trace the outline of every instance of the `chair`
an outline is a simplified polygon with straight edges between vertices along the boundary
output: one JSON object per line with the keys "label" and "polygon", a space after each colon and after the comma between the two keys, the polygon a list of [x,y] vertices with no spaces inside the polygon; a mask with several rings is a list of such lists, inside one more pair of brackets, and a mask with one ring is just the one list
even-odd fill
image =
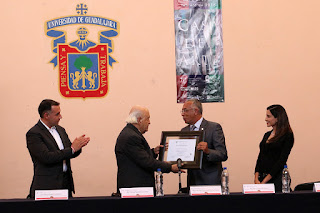
{"label": "chair", "polygon": [[296,185],[296,187],[294,189],[294,191],[312,191],[313,189],[314,183],[320,182],[320,181],[318,181],[314,182],[303,183]]}

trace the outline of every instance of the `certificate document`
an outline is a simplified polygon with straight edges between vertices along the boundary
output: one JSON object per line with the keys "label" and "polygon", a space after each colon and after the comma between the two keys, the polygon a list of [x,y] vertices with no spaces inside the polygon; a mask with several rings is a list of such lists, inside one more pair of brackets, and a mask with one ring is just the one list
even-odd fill
{"label": "certificate document", "polygon": [[194,161],[195,155],[195,153],[196,139],[170,139],[169,142],[168,146],[167,161],[177,161],[178,157],[179,158],[183,161]]}
{"label": "certificate document", "polygon": [[182,169],[201,169],[202,165],[202,161],[203,153],[202,151],[196,149],[197,144],[203,139],[203,131],[163,131],[160,144],[164,146],[160,148],[159,155],[159,161],[166,161],[172,163],[172,164],[177,163],[177,159],[181,158],[182,162]]}

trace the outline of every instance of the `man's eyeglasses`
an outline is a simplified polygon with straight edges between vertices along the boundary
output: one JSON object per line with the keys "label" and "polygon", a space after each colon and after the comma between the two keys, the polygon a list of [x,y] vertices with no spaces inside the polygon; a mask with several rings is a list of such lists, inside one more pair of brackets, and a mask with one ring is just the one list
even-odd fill
{"label": "man's eyeglasses", "polygon": [[195,109],[191,108],[189,109],[183,109],[180,111],[182,115],[183,112],[184,113],[188,113],[190,111]]}

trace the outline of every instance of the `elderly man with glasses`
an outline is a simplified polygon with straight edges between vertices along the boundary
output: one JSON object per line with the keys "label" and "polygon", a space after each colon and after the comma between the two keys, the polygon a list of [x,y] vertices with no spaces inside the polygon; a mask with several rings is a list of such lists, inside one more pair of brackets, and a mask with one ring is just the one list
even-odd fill
{"label": "elderly man with glasses", "polygon": [[204,140],[197,145],[197,149],[203,151],[202,168],[197,170],[189,169],[188,170],[187,182],[188,188],[192,185],[220,185],[221,183],[222,161],[226,161],[228,157],[225,143],[225,139],[223,131],[221,125],[218,123],[205,120],[202,115],[202,111],[203,111],[201,102],[196,99],[190,99],[185,102],[181,111],[181,114],[187,126],[180,131],[204,131]]}

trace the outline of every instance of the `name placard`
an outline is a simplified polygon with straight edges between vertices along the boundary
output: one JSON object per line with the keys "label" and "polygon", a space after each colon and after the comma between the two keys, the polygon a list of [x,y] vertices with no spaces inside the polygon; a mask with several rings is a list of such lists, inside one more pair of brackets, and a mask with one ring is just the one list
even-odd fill
{"label": "name placard", "polygon": [[275,193],[275,187],[273,183],[270,183],[266,184],[243,184],[243,193],[246,194],[256,194]]}
{"label": "name placard", "polygon": [[316,192],[320,192],[320,183],[314,183],[313,191]]}
{"label": "name placard", "polygon": [[120,188],[119,190],[121,194],[121,198],[133,198],[150,197],[154,197],[154,194],[153,187],[134,187],[130,188]]}
{"label": "name placard", "polygon": [[35,190],[35,200],[67,200],[68,198],[68,191],[67,189],[63,189],[61,190]]}
{"label": "name placard", "polygon": [[221,187],[220,185],[207,185],[203,186],[190,186],[190,190],[189,192],[190,196],[210,195],[220,195],[222,194]]}

